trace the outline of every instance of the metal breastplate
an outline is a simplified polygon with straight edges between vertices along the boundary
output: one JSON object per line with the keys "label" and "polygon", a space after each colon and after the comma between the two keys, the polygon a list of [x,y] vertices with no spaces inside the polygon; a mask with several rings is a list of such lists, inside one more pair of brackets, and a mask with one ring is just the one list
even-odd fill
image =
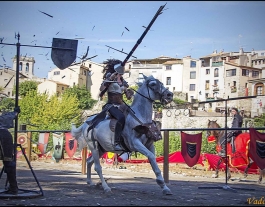
{"label": "metal breastplate", "polygon": [[122,92],[121,88],[118,83],[113,83],[109,86],[108,91],[108,92],[115,93],[123,94],[122,93]]}

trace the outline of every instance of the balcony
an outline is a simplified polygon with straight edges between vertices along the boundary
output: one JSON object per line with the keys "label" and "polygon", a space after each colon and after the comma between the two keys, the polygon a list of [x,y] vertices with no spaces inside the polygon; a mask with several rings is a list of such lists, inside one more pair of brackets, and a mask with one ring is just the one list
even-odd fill
{"label": "balcony", "polygon": [[212,85],[213,87],[213,91],[219,91],[219,88],[217,84],[216,85]]}
{"label": "balcony", "polygon": [[212,91],[219,91],[219,88],[217,87],[212,89],[214,90]]}
{"label": "balcony", "polygon": [[212,67],[216,67],[223,66],[223,62],[221,61],[219,62],[214,62],[212,63]]}

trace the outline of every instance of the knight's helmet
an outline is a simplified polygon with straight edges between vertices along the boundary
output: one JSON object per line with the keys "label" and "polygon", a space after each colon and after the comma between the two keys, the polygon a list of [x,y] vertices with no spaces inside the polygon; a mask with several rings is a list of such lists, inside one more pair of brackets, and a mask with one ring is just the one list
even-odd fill
{"label": "knight's helmet", "polygon": [[124,74],[124,66],[121,66],[122,63],[123,62],[117,59],[109,59],[103,62],[104,66],[105,64],[103,71],[104,73],[105,71],[105,74],[117,72],[122,75]]}

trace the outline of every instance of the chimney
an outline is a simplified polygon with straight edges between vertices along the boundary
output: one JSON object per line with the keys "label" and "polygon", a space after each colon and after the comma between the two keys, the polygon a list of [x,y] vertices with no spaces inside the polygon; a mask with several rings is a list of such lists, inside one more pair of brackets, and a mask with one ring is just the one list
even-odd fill
{"label": "chimney", "polygon": [[245,54],[244,53],[243,48],[240,48],[239,53],[241,55]]}

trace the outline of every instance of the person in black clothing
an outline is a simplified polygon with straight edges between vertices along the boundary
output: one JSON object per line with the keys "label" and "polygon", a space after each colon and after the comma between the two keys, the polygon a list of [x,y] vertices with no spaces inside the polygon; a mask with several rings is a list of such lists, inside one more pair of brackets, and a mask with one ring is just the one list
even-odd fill
{"label": "person in black clothing", "polygon": [[7,175],[7,179],[9,183],[9,189],[4,192],[8,194],[12,194],[16,195],[18,192],[18,187],[16,177],[16,163],[14,159],[15,154],[14,153],[14,148],[13,139],[11,134],[8,129],[14,127],[14,123],[13,122],[20,112],[20,108],[16,107],[13,112],[9,112],[3,113],[0,117],[0,160],[3,160],[4,170],[4,171]]}
{"label": "person in black clothing", "polygon": [[[233,117],[232,126],[231,128],[240,128],[242,127],[243,119],[241,115],[239,113],[237,108],[231,108],[231,112]],[[242,131],[240,130],[229,130],[229,132],[227,134],[227,143],[230,143],[232,139],[234,142],[234,140],[238,135],[242,133]],[[225,135],[223,135],[220,140],[221,142],[221,151],[219,152],[219,156],[225,157],[225,146],[226,142],[225,141]],[[232,146],[234,146],[233,143],[232,141]]]}

